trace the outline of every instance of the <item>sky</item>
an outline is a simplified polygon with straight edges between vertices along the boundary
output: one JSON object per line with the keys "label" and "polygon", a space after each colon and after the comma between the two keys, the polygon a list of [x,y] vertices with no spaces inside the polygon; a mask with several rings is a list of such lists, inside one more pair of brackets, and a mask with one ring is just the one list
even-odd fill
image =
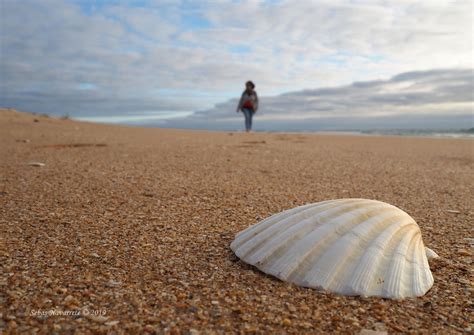
{"label": "sky", "polygon": [[94,121],[209,129],[233,129],[240,126],[244,117],[235,113],[237,102],[247,80],[253,81],[261,101],[255,124],[259,129],[314,129],[460,127],[473,127],[474,100],[473,57],[473,4],[471,0],[362,0],[213,1],[133,0],[122,1],[88,0],[0,0],[0,107]]}

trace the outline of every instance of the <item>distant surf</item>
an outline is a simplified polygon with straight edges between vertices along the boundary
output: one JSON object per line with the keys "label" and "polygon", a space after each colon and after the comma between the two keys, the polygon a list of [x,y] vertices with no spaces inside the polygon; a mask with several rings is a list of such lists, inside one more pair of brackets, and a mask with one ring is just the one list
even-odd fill
{"label": "distant surf", "polygon": [[[339,129],[335,128],[327,129],[322,128],[320,129],[307,129],[296,127],[273,126],[269,124],[268,128],[263,125],[253,130],[256,132],[284,133],[311,133],[333,135],[349,135],[368,136],[372,135],[379,136],[398,136],[448,138],[463,138],[474,139],[474,128],[456,129],[452,129],[428,128],[424,129],[414,128],[398,128],[384,129],[380,128],[366,129]],[[213,131],[225,131],[238,132],[242,131],[242,127],[238,126],[217,124],[209,123],[205,125],[200,124],[194,126],[182,127],[177,124],[169,123],[168,120],[162,120],[154,118],[150,118],[146,119],[133,117],[122,117],[118,118],[108,116],[104,117],[82,117],[74,118],[80,121],[85,121],[97,123],[116,124],[145,127],[150,128],[171,128]]]}
{"label": "distant surf", "polygon": [[470,128],[468,129],[401,129],[367,130],[363,130],[359,131],[363,134],[374,135],[404,136],[418,136],[429,137],[452,138],[474,138],[474,128]]}

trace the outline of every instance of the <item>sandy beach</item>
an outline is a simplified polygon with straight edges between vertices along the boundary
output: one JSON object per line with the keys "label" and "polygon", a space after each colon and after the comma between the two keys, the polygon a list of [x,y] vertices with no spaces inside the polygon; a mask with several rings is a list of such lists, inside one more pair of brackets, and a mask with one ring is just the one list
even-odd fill
{"label": "sandy beach", "polygon": [[[377,330],[392,333],[467,333],[473,331],[473,186],[474,140],[449,139],[269,133],[232,133],[101,125],[0,109],[0,306],[0,333],[156,333],[160,334],[287,333],[358,333],[362,330]],[[377,298],[346,297],[291,285],[264,274],[239,260],[229,247],[236,233],[275,213],[304,204],[339,198],[364,198],[380,200],[401,208],[416,220],[421,229],[425,245],[436,251],[441,258],[430,263],[435,281],[431,290],[423,297],[399,301]]]}

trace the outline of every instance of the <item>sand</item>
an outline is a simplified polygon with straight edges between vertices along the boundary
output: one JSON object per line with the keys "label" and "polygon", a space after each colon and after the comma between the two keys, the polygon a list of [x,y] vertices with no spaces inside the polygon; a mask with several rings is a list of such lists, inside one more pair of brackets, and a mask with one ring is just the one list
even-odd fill
{"label": "sand", "polygon": [[[267,133],[235,133],[143,128],[94,124],[0,109],[0,306],[0,332],[59,333],[88,332],[103,333],[292,333],[359,332],[364,329],[408,333],[460,333],[473,331],[472,241],[474,140]],[[399,301],[376,298],[346,297],[291,285],[264,274],[237,259],[229,247],[236,233],[270,215],[300,205],[329,199],[351,197],[376,199],[395,205],[410,214],[420,226],[425,244],[437,252],[442,258],[431,263],[435,284],[424,297]]]}

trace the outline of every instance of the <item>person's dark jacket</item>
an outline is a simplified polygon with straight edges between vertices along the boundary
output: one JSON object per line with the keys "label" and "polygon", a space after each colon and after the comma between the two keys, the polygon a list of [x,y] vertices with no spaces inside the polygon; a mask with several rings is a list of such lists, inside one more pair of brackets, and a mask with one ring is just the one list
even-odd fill
{"label": "person's dark jacket", "polygon": [[244,108],[246,108],[253,109],[254,113],[258,110],[258,98],[257,93],[253,90],[250,92],[246,90],[242,93],[242,95],[237,108],[237,112],[238,112]]}

